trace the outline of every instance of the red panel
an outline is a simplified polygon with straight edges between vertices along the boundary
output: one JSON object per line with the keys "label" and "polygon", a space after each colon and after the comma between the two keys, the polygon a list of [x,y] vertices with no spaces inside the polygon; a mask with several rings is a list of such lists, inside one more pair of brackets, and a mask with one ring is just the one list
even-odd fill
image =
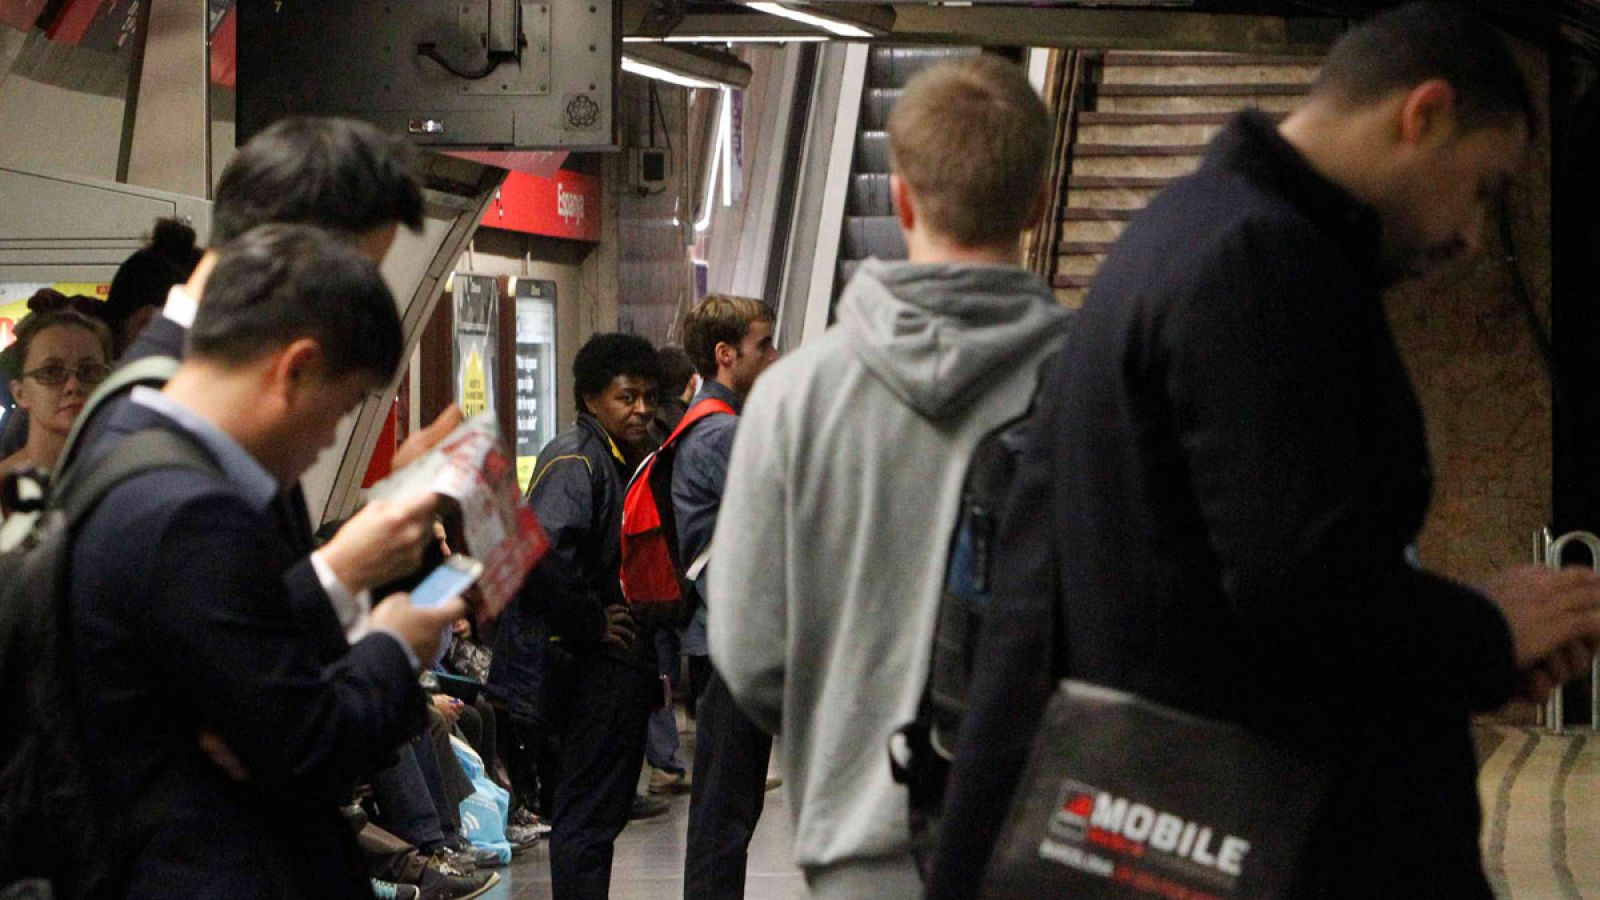
{"label": "red panel", "polygon": [[517,172],[509,173],[496,200],[492,201],[481,222],[483,226],[546,236],[594,242],[599,240],[601,205],[600,181],[597,177],[558,169],[549,179]]}
{"label": "red panel", "polygon": [[81,41],[93,23],[102,0],[69,0],[67,6],[57,17],[47,34],[50,39],[57,42],[75,46]]}
{"label": "red panel", "polygon": [[392,404],[384,422],[383,428],[363,479],[362,488],[369,488],[390,474],[394,455],[397,448],[397,426],[396,405]]}
{"label": "red panel", "polygon": [[237,74],[237,8],[229,8],[213,33],[210,64],[210,77],[213,84],[220,87],[232,89],[236,86]]}
{"label": "red panel", "polygon": [[0,0],[0,24],[5,24],[17,30],[25,32],[32,30],[46,4],[46,0]]}

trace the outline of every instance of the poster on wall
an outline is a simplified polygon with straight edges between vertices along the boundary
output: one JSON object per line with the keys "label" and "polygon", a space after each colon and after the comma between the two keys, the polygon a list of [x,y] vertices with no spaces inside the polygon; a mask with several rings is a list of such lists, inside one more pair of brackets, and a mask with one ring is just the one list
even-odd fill
{"label": "poster on wall", "polygon": [[453,303],[455,334],[453,353],[455,400],[467,417],[495,409],[494,381],[499,291],[499,280],[492,276],[456,274],[454,278]]}
{"label": "poster on wall", "polygon": [[556,412],[556,384],[555,309],[557,284],[551,280],[513,279],[513,291],[516,307],[516,415],[515,452],[519,487],[526,492],[536,466],[538,451],[555,436]]}

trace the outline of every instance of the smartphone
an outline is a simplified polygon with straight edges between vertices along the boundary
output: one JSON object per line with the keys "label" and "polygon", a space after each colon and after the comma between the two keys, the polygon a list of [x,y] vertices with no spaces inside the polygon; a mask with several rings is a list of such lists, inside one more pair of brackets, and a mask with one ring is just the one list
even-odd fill
{"label": "smartphone", "polygon": [[453,554],[437,567],[411,592],[411,605],[416,608],[430,608],[440,605],[461,594],[475,582],[483,571],[483,563],[463,554]]}

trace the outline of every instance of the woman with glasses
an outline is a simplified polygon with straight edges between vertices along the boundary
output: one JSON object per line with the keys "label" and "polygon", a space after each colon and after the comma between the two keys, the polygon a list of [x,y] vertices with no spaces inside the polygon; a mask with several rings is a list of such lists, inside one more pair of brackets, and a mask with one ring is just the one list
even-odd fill
{"label": "woman with glasses", "polygon": [[19,451],[0,461],[0,475],[28,469],[53,470],[74,422],[93,390],[110,373],[111,334],[103,323],[71,308],[32,312],[17,325],[14,344],[7,355],[12,364],[10,388],[19,409],[28,411],[30,421],[27,441]]}

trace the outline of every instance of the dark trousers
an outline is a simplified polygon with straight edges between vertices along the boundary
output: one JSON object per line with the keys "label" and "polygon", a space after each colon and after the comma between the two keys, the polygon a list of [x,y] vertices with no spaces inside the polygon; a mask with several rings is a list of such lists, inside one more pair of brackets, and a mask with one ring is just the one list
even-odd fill
{"label": "dark trousers", "polygon": [[404,744],[398,750],[398,760],[391,766],[372,775],[373,796],[378,810],[376,821],[390,832],[428,853],[438,850],[445,842],[444,828],[416,752],[424,737],[418,741]]}
{"label": "dark trousers", "polygon": [[754,725],[737,706],[722,679],[713,670],[699,702],[686,852],[684,897],[688,900],[709,900],[744,897],[748,846],[764,806],[765,784],[773,738]]}
{"label": "dark trousers", "polygon": [[659,676],[600,653],[590,653],[577,660],[571,687],[571,705],[562,741],[561,781],[556,792],[550,846],[552,888],[555,900],[587,900],[608,897],[615,839],[626,826],[642,764],[649,716],[660,695]]}

